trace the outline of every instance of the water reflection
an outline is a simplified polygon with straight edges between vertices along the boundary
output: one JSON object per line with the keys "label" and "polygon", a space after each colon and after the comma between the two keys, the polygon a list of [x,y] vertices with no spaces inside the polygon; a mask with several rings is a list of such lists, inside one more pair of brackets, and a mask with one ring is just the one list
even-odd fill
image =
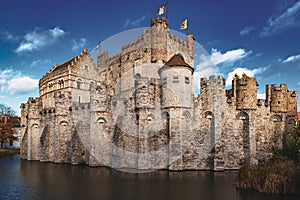
{"label": "water reflection", "polygon": [[20,160],[18,157],[0,157],[0,199],[156,199],[154,200],[166,199],[239,199],[298,199],[293,196],[283,196],[263,195],[253,192],[241,192],[235,189],[234,184],[236,176],[236,172],[228,172],[218,173],[198,171],[180,172],[156,171],[149,173],[143,173],[139,174],[127,173],[107,168],[94,168],[83,166],[77,166],[48,163],[33,162]]}

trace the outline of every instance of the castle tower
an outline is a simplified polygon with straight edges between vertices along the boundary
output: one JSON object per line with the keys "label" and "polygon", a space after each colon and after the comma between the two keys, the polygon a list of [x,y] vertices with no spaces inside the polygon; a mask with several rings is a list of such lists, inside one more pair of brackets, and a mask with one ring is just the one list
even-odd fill
{"label": "castle tower", "polygon": [[224,169],[224,163],[223,152],[218,149],[224,149],[224,145],[221,141],[222,139],[221,135],[223,130],[226,112],[226,107],[225,84],[225,79],[220,76],[210,76],[209,79],[205,78],[201,78],[200,83],[201,93],[200,95],[202,112],[202,116],[199,121],[200,121],[200,126],[202,131],[207,135],[204,147],[204,151],[208,154],[211,154],[211,163],[209,163],[211,169],[218,171]]}
{"label": "castle tower", "polygon": [[164,64],[167,60],[167,36],[169,32],[168,21],[168,20],[163,17],[164,18],[158,19],[160,18],[155,18],[151,20],[151,62],[154,63]]}
{"label": "castle tower", "polygon": [[280,113],[286,113],[287,111],[287,107],[288,89],[286,84],[282,84],[278,87],[275,85],[267,85],[266,90],[266,97],[267,101],[270,105],[271,112]]}
{"label": "castle tower", "polygon": [[248,77],[246,74],[242,74],[244,75],[240,78],[241,77],[235,77],[233,81],[233,87],[234,93],[236,96],[236,108],[239,110],[255,110],[257,107],[257,82],[255,78]]}
{"label": "castle tower", "polygon": [[190,65],[185,62],[184,57],[180,54],[175,54],[159,71],[160,76],[162,84],[162,107],[166,116],[166,128],[169,140],[169,150],[168,154],[169,170],[178,170],[182,169],[183,163],[182,157],[183,151],[182,153],[183,143],[182,138],[189,137],[190,133],[193,131],[191,122],[193,121],[192,109],[193,107],[193,78],[192,80],[193,69]]}
{"label": "castle tower", "polygon": [[175,54],[161,69],[160,67],[159,73],[161,78],[162,86],[162,106],[165,108],[175,107],[188,108],[192,108],[193,92],[193,77],[192,77],[194,69],[190,65],[186,63],[182,55],[180,54]]}
{"label": "castle tower", "polygon": [[[33,99],[35,98],[30,97],[27,102],[28,106],[27,105],[28,112],[24,113],[21,114],[23,115],[27,115],[25,116],[27,124],[24,126],[26,126],[26,130],[25,134],[27,134],[27,141],[21,141],[24,142],[28,142],[28,147],[27,152],[28,150],[27,159],[30,160],[38,160],[39,158],[39,148],[40,128],[40,115],[39,111],[41,108],[41,103],[40,98]],[[21,117],[24,118],[24,116]]]}

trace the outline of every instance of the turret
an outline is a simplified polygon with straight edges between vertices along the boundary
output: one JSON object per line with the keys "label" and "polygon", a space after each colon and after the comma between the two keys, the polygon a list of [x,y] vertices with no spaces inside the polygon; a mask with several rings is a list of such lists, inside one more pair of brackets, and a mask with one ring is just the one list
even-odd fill
{"label": "turret", "polygon": [[225,107],[225,79],[221,76],[215,77],[217,76],[210,76],[208,80],[206,77],[202,78],[201,77],[200,84],[201,94],[200,96],[202,105],[202,109],[206,111],[214,111],[215,109],[214,110],[215,105]]}
{"label": "turret", "polygon": [[184,57],[180,54],[175,54],[161,69],[160,67],[159,73],[161,78],[162,88],[162,104],[163,108],[176,107],[192,108],[193,90],[193,80],[192,76],[193,72],[193,68],[185,62]]}
{"label": "turret", "polygon": [[160,18],[155,18],[151,20],[151,62],[154,63],[158,63],[162,64],[166,62],[167,60],[167,34],[169,33],[168,20],[164,18],[158,19]]}
{"label": "turret", "polygon": [[158,18],[153,18],[150,23],[150,27],[162,29],[161,28],[169,29],[168,21],[167,19],[163,17],[160,19],[157,17]]}
{"label": "turret", "polygon": [[241,78],[237,76],[233,79],[234,92],[236,95],[236,108],[239,109],[245,110],[250,109],[256,109],[257,107],[257,87],[258,85],[256,79],[254,78],[249,77],[245,74],[243,74]]}
{"label": "turret", "polygon": [[287,113],[291,115],[296,115],[297,111],[297,99],[298,97],[297,92],[293,91],[289,91],[287,86],[286,84],[282,84],[278,87],[275,85],[267,85],[266,90],[266,94],[267,101],[270,105],[271,112],[282,113]]}

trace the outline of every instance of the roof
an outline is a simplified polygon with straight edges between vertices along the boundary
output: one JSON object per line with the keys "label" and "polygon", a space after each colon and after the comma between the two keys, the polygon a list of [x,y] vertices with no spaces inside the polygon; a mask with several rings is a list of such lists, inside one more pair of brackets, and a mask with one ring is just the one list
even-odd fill
{"label": "roof", "polygon": [[[72,58],[71,59],[63,63],[58,65],[58,64],[50,71],[53,72],[57,70],[63,69],[68,67],[69,64],[70,66],[72,62],[75,62],[75,58],[79,56],[76,56]],[[86,53],[88,53],[88,49],[86,47],[81,54],[78,55],[82,55],[82,53],[88,54]]]}
{"label": "roof", "polygon": [[298,112],[297,115],[297,121],[299,121],[300,123],[300,112]]}
{"label": "roof", "polygon": [[180,66],[187,67],[193,69],[190,65],[186,63],[182,55],[178,53],[179,54],[175,54],[165,65],[166,65],[170,67],[176,66]]}
{"label": "roof", "polygon": [[71,61],[75,61],[75,57],[61,64],[54,66],[56,67],[52,69],[54,70],[50,70],[53,72],[57,70],[63,69],[69,67],[67,66],[73,62]]}

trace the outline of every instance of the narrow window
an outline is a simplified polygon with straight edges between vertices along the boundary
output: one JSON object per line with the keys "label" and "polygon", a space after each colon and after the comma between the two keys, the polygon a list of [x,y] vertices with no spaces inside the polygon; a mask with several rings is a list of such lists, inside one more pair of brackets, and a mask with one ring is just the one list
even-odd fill
{"label": "narrow window", "polygon": [[81,88],[81,84],[82,80],[80,79],[78,79],[77,82],[77,89],[80,89]]}
{"label": "narrow window", "polygon": [[185,76],[185,83],[188,84],[190,83],[189,77]]}
{"label": "narrow window", "polygon": [[173,83],[179,83],[179,77],[177,76],[173,76]]}

